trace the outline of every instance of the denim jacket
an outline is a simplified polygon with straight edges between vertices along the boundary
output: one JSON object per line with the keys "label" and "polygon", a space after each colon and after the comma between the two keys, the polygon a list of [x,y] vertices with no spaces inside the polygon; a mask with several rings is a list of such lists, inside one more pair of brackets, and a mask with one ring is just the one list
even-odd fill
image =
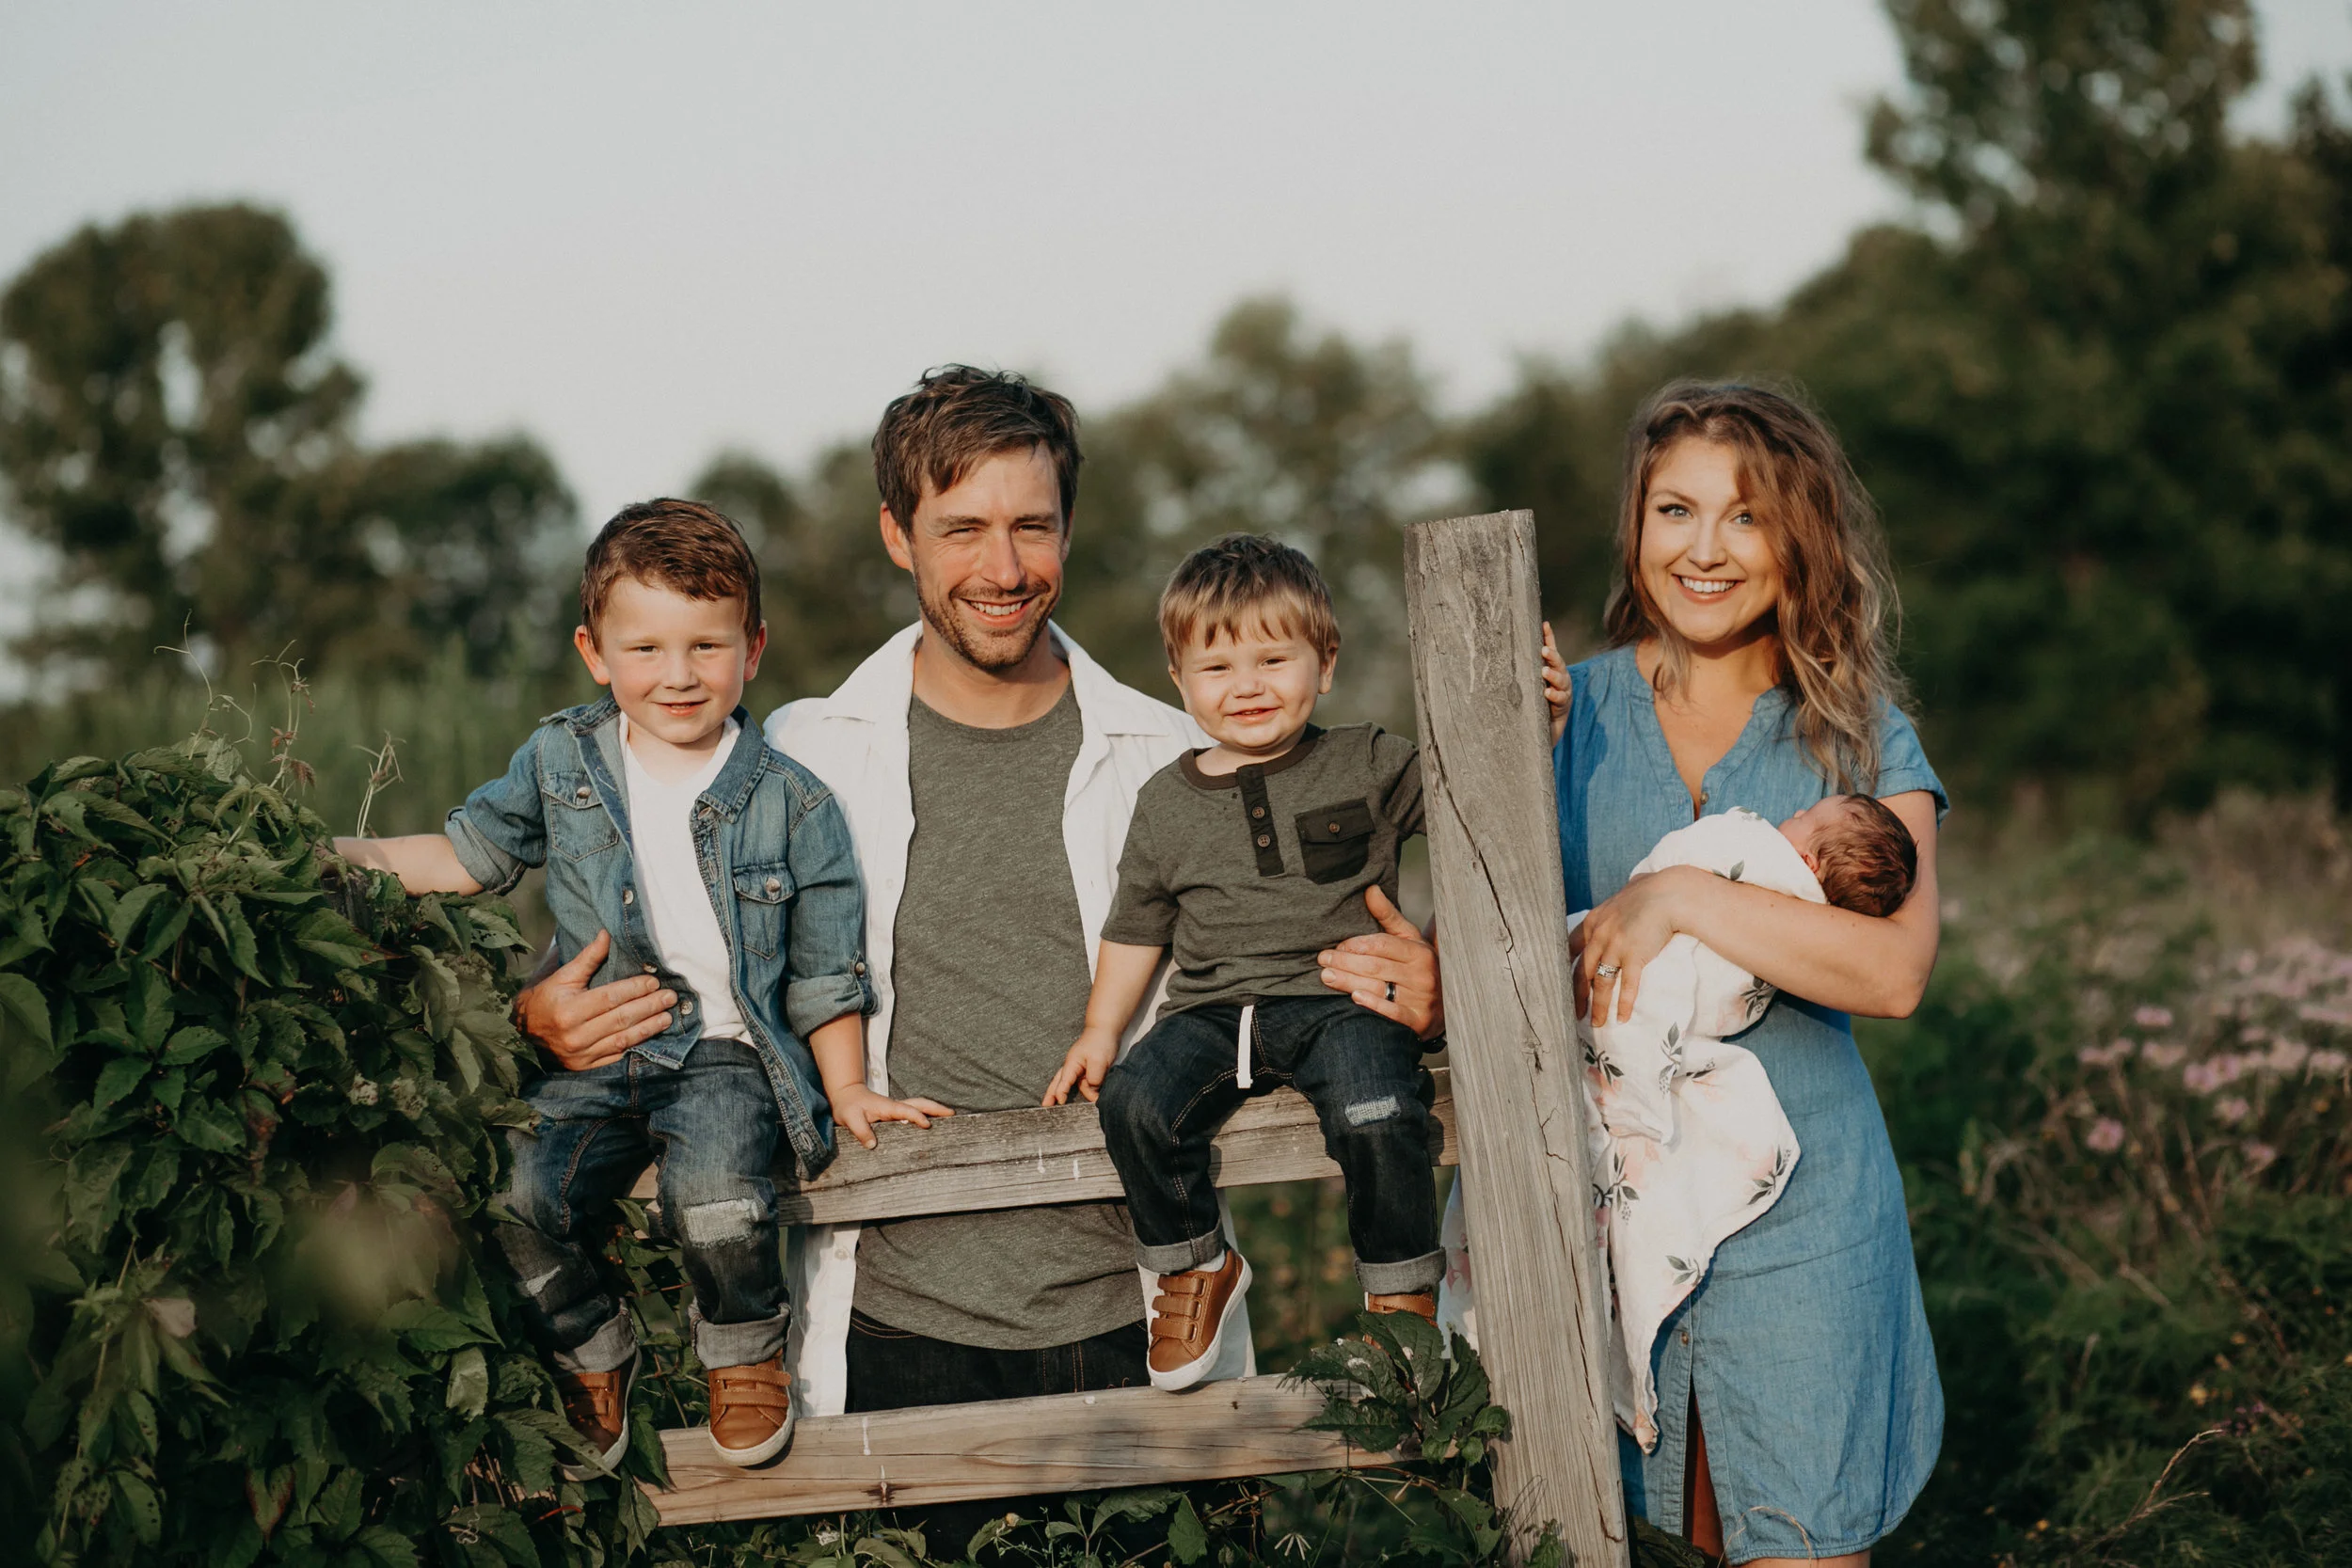
{"label": "denim jacket", "polygon": [[[762,742],[740,706],[734,715],[745,732],[697,805],[692,829],[703,878],[730,949],[735,1000],[768,1073],[784,1127],[804,1175],[814,1176],[833,1158],[833,1123],[805,1033],[847,1012],[870,1013],[875,1004],[864,957],[864,901],[847,822],[835,799],[814,774]],[[517,751],[506,774],[477,788],[447,819],[445,831],[469,875],[492,892],[509,892],[529,867],[545,864],[559,961],[569,961],[604,928],[613,941],[595,984],[649,974],[680,997],[667,1030],[633,1048],[653,1061],[675,1068],[700,1037],[702,1009],[683,978],[662,964],[636,889],[617,703],[610,697],[550,716]]]}

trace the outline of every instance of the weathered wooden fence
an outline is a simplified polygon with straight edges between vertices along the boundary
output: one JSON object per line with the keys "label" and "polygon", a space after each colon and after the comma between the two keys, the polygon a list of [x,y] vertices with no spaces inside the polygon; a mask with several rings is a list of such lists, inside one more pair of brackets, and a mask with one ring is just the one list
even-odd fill
{"label": "weathered wooden fence", "polygon": [[[1497,1455],[1498,1500],[1513,1510],[1521,1545],[1547,1523],[1556,1524],[1579,1568],[1619,1568],[1628,1552],[1602,1351],[1604,1323],[1582,1132],[1581,1075],[1571,1031],[1566,935],[1539,666],[1540,628],[1532,514],[1517,512],[1425,523],[1407,530],[1405,564],[1453,1074],[1441,1075],[1436,1109],[1446,1134],[1441,1164],[1461,1163],[1474,1252],[1482,1355],[1516,1429]],[[653,1497],[664,1523],[704,1522],[1343,1467],[1379,1461],[1329,1433],[1297,1430],[1323,1406],[1319,1394],[1262,1375],[1174,1394],[1145,1388],[803,1419],[781,1462],[753,1473],[720,1465],[700,1429],[663,1434],[674,1488]],[[778,1187],[786,1223],[835,1223],[1106,1198],[1120,1194],[1091,1105],[959,1117],[924,1132],[886,1127],[874,1152],[850,1146],[818,1181]],[[1214,1168],[1220,1187],[1337,1175],[1305,1100],[1285,1089],[1245,1106],[1217,1137]]]}

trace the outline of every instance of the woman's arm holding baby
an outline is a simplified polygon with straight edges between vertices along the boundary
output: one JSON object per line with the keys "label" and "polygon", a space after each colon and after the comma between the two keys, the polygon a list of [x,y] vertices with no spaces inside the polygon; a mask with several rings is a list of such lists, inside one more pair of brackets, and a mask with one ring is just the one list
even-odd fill
{"label": "woman's arm holding baby", "polygon": [[420,834],[385,838],[337,837],[333,842],[334,852],[355,865],[389,872],[398,877],[410,895],[438,893],[471,895],[483,892],[483,885],[467,871],[449,839],[443,834]]}
{"label": "woman's arm holding baby", "polygon": [[1889,917],[1874,918],[1733,882],[1695,867],[1678,866],[1634,879],[1597,909],[1571,936],[1579,1012],[1588,1006],[1597,969],[1612,963],[1619,968],[1617,1016],[1629,1019],[1643,969],[1677,932],[1688,933],[1729,961],[1790,995],[1863,1017],[1906,1017],[1916,1007],[1924,992],[1941,938],[1934,796],[1912,790],[1884,801],[1910,832],[1918,850],[1914,886],[1903,906]]}

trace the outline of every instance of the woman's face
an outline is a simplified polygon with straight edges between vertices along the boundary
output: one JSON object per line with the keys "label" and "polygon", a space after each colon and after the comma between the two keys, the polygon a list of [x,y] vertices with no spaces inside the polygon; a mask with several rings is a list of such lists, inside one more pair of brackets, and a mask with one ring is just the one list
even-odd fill
{"label": "woman's face", "polygon": [[1770,628],[1766,616],[1779,606],[1783,575],[1764,525],[1756,518],[1741,487],[1737,452],[1729,446],[1687,436],[1669,448],[1653,468],[1642,510],[1639,569],[1650,597],[1670,627],[1699,651],[1737,645]]}

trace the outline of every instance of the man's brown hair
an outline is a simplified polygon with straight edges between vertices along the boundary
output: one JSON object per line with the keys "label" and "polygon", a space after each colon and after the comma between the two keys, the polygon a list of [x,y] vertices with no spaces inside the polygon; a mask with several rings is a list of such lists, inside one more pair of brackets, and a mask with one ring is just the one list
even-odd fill
{"label": "man's brown hair", "polygon": [[1880,800],[1867,795],[1850,794],[1841,798],[1850,808],[1846,820],[1816,840],[1820,882],[1830,905],[1875,917],[1889,916],[1902,906],[1913,889],[1916,873],[1916,847],[1913,836],[1899,816]]}
{"label": "man's brown hair", "polygon": [[624,578],[669,589],[698,600],[739,599],[743,606],[746,637],[756,635],[762,621],[759,571],[755,559],[738,526],[722,513],[701,502],[660,497],[625,507],[605,524],[588,549],[580,590],[582,621],[594,639],[615,582]]}
{"label": "man's brown hair", "polygon": [[1074,509],[1081,455],[1076,411],[1066,398],[1034,386],[1018,374],[953,364],[927,371],[914,388],[894,400],[886,408],[871,442],[877,485],[883,502],[902,529],[911,528],[926,482],[942,493],[961,481],[977,464],[998,453],[1044,447],[1057,474],[1063,526],[1068,527]]}
{"label": "man's brown hair", "polygon": [[1179,564],[1163,592],[1159,608],[1160,626],[1170,666],[1179,665],[1184,649],[1210,642],[1220,634],[1236,640],[1250,630],[1294,631],[1316,646],[1327,661],[1339,646],[1340,636],[1327,588],[1317,568],[1302,551],[1269,537],[1236,533],[1193,551]]}

